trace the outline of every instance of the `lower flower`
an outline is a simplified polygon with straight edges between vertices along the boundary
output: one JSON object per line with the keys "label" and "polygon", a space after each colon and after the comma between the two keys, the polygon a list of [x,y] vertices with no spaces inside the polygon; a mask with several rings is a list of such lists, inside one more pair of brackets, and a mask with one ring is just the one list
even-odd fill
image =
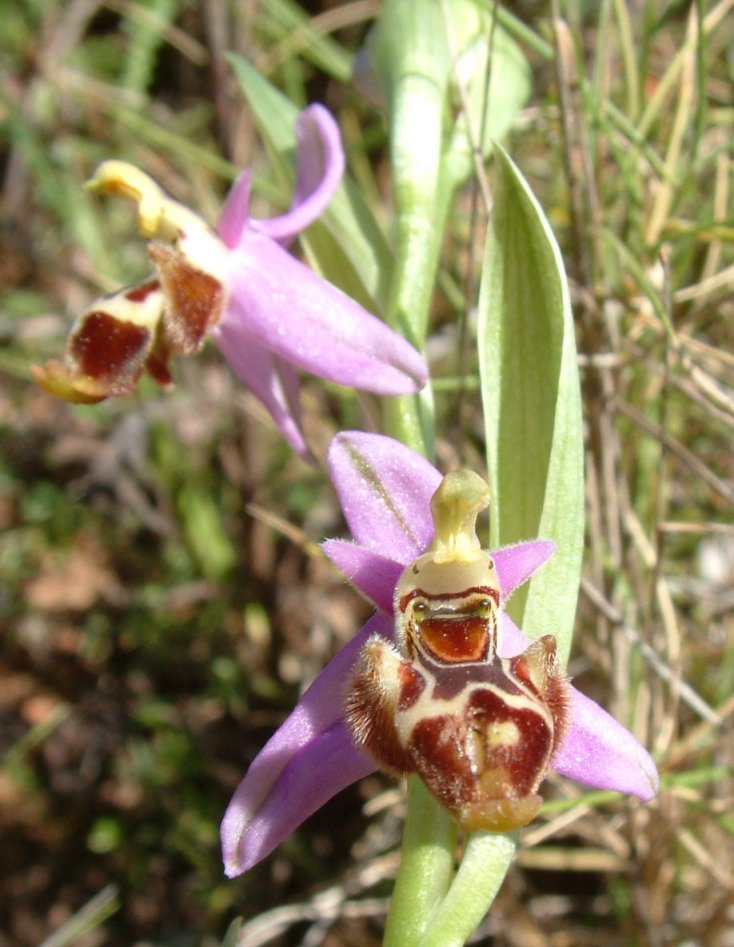
{"label": "lower flower", "polygon": [[530,643],[504,612],[504,603],[552,554],[554,544],[540,540],[488,552],[480,549],[473,522],[483,502],[481,479],[465,474],[444,479],[426,460],[390,438],[356,432],[337,435],[329,451],[329,470],[355,541],[328,540],[324,550],[348,579],[377,606],[378,612],[322,672],[252,764],[229,805],[221,827],[226,874],[236,877],[268,855],[289,833],[338,791],[379,767],[394,773],[416,772],[465,830],[505,831],[531,821],[540,806],[538,788],[549,768],[588,785],[651,800],[659,787],[655,764],[640,743],[602,708],[572,687],[556,664],[554,639],[548,634]]}

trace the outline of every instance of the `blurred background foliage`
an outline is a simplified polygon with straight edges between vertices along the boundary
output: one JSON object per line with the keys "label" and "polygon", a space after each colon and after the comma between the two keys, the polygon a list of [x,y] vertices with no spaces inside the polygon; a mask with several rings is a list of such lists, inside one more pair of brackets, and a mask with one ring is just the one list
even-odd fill
{"label": "blurred background foliage", "polygon": [[[71,320],[98,294],[145,275],[147,258],[127,205],[98,201],[80,187],[99,161],[112,155],[137,163],[212,222],[237,168],[253,166],[256,176],[255,215],[267,216],[279,194],[226,56],[237,51],[298,105],[323,100],[340,118],[352,174],[381,221],[389,220],[389,177],[382,115],[350,85],[351,64],[379,7],[376,0],[343,3],[233,0],[8,0],[3,7],[0,52],[0,579],[0,945],[215,945],[239,914],[247,923],[229,944],[377,944],[397,857],[402,801],[394,782],[376,776],[340,795],[252,872],[232,883],[221,876],[218,819],[246,766],[324,663],[358,627],[369,611],[319,556],[318,541],[345,530],[327,478],[289,455],[267,418],[212,351],[177,366],[177,387],[165,394],[146,381],[133,398],[80,409],[58,403],[31,383],[29,365],[60,354]],[[532,68],[532,93],[507,144],[554,224],[570,276],[583,372],[587,451],[588,540],[577,638],[570,668],[578,684],[634,729],[659,760],[665,789],[649,808],[552,779],[543,818],[525,832],[520,857],[476,942],[495,945],[734,945],[734,740],[734,548],[732,438],[734,419],[732,146],[734,119],[732,2],[528,3],[502,11]],[[473,305],[484,232],[469,187],[459,197],[446,238],[429,354],[436,379],[440,462],[482,464],[476,371],[461,355],[461,318]],[[338,428],[375,425],[376,402],[306,381],[305,424],[318,453]]]}

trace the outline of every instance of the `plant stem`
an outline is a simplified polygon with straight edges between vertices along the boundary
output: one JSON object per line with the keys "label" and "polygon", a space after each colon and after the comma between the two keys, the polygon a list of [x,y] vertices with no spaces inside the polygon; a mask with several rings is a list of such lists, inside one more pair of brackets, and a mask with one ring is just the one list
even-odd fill
{"label": "plant stem", "polygon": [[469,837],[464,855],[455,879],[448,893],[429,919],[426,932],[418,942],[418,947],[461,947],[475,931],[488,911],[506,875],[516,848],[516,836],[479,831]]}
{"label": "plant stem", "polygon": [[392,899],[383,942],[384,947],[414,947],[420,943],[431,915],[446,894],[452,879],[456,832],[456,825],[429,792],[419,777],[412,775],[408,780],[407,811],[401,853],[401,861]]}

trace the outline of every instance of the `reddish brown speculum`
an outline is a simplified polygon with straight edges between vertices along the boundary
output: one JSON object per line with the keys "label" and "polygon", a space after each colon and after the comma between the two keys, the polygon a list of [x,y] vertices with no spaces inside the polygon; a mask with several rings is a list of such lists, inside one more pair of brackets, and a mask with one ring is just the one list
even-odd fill
{"label": "reddish brown speculum", "polygon": [[439,662],[448,663],[474,662],[486,659],[495,633],[494,613],[498,605],[499,596],[496,589],[486,586],[477,586],[458,593],[431,594],[418,587],[400,598],[398,606],[407,628],[408,649],[411,654],[414,648],[421,646]]}

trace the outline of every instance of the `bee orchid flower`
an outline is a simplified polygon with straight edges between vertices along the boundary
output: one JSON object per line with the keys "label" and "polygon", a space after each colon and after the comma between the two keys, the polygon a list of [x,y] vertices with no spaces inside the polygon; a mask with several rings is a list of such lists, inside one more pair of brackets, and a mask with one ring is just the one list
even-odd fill
{"label": "bee orchid flower", "polygon": [[[427,550],[436,550],[431,501],[443,480],[440,473],[424,458],[389,437],[358,432],[343,432],[333,439],[327,464],[354,541],[335,539],[325,542],[325,552],[349,581],[377,607],[374,615],[313,682],[291,714],[258,755],[233,796],[221,825],[225,873],[233,877],[247,870],[269,854],[295,828],[337,792],[378,768],[374,757],[356,743],[344,709],[365,651],[381,639],[392,649],[396,643],[395,624],[396,588],[402,588],[407,565],[425,562]],[[598,705],[567,684],[563,727],[552,749],[551,769],[587,785],[625,793],[647,801],[657,793],[658,777],[654,762],[635,737]],[[536,540],[480,554],[491,563],[497,606],[494,639],[499,659],[517,675],[528,677],[526,667],[514,657],[528,650],[530,643],[505,612],[504,603],[553,553],[554,543]]]}
{"label": "bee orchid flower", "polygon": [[155,271],[145,281],[96,300],[74,322],[64,358],[33,369],[37,379],[49,392],[71,402],[90,403],[132,392],[145,368],[161,384],[170,384],[169,358],[197,352],[209,334],[237,375],[267,409],[291,446],[304,457],[308,455],[300,422],[298,369],[334,382],[384,395],[413,394],[425,384],[428,370],[421,356],[399,335],[289,253],[285,246],[324,211],[344,175],[344,156],[338,127],[326,109],[316,103],[300,114],[296,126],[298,153],[295,191],[291,211],[272,219],[258,220],[249,216],[250,172],[239,175],[224,205],[216,233],[196,213],[169,197],[150,177],[125,161],[104,161],[87,186],[100,194],[123,196],[135,202],[141,235],[150,241],[149,255]]}

